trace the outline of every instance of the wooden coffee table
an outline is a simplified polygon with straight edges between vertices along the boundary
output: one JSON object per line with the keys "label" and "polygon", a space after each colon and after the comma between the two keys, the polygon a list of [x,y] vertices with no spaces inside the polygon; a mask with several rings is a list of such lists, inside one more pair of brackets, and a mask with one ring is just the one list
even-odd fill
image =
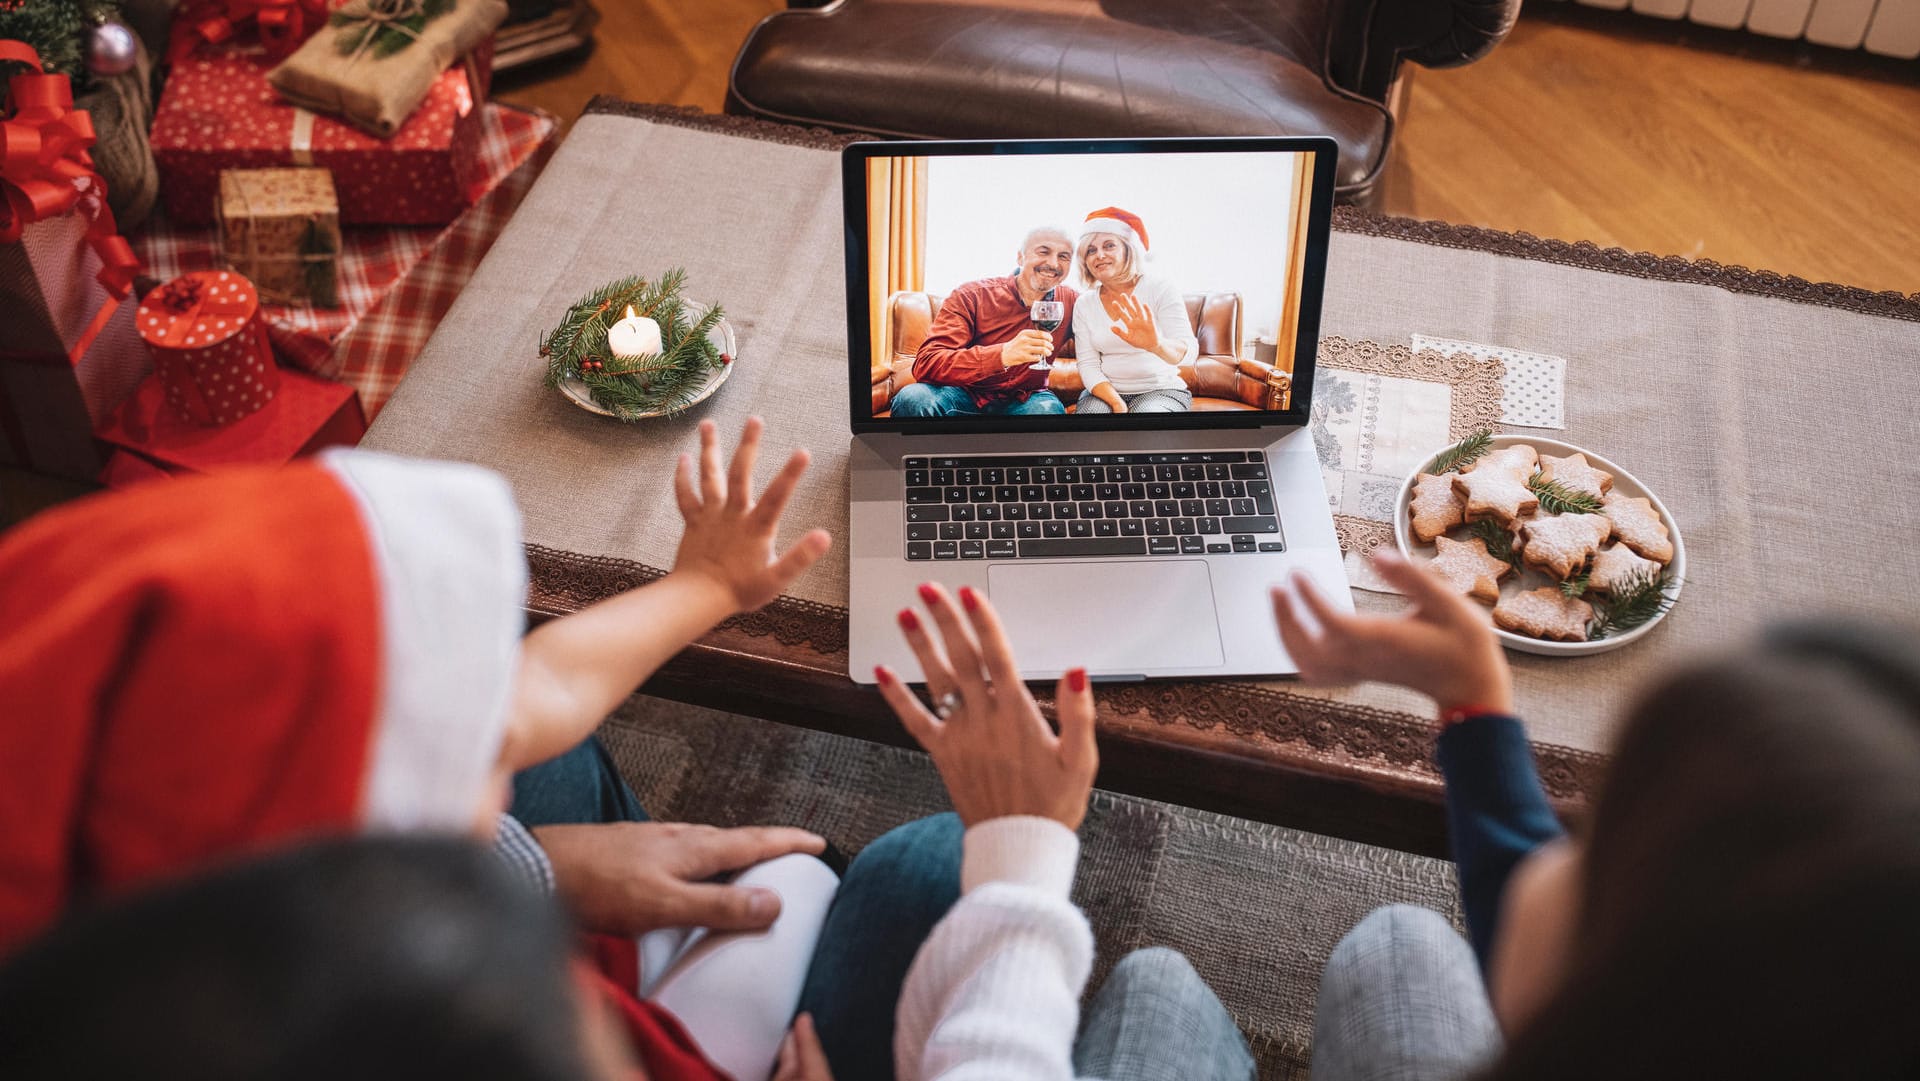
{"label": "wooden coffee table", "polygon": [[[787,517],[795,532],[814,525],[845,531],[845,333],[836,135],[602,99],[588,109],[369,434],[367,447],[486,464],[509,477],[525,510],[534,618],[556,616],[649,580],[670,564],[679,529],[668,488],[672,459],[693,442],[692,420],[712,416],[729,433],[751,412],[768,419],[767,463],[805,445],[816,460]],[[1566,430],[1540,433],[1601,451],[1657,490],[1684,528],[1691,570],[1681,605],[1641,643],[1594,659],[1514,658],[1516,690],[1550,794],[1571,814],[1585,805],[1604,768],[1606,746],[1634,697],[1688,651],[1736,644],[1771,617],[1826,610],[1898,619],[1904,591],[1876,587],[1920,576],[1920,555],[1899,515],[1860,514],[1875,493],[1912,491],[1920,480],[1915,423],[1920,398],[1902,372],[1920,352],[1920,298],[1811,283],[1766,273],[1475,229],[1337,212],[1322,331],[1356,342],[1403,343],[1416,332],[1566,356]],[[1293,683],[1222,680],[1100,686],[1102,787],[1427,854],[1444,852],[1441,783],[1431,761],[1430,703],[1386,687],[1315,691]],[[627,427],[577,410],[540,385],[536,343],[571,302],[607,279],[686,267],[691,297],[721,300],[741,339],[740,361],[726,388],[688,418]],[[882,742],[910,744],[877,694],[847,679],[846,561],[835,554],[764,611],[730,621],[667,664],[644,692]],[[1392,612],[1399,599],[1356,591],[1362,611]],[[1872,563],[1874,575],[1834,573]]]}

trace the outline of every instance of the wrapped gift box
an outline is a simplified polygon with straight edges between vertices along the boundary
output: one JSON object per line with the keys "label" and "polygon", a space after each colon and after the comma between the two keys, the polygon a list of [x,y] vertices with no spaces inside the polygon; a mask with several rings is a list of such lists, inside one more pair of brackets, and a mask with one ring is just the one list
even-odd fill
{"label": "wrapped gift box", "polygon": [[120,486],[153,477],[155,473],[208,472],[239,465],[280,464],[331,445],[355,445],[364,433],[367,424],[353,388],[295,371],[281,371],[278,391],[264,407],[223,427],[204,427],[180,417],[167,403],[165,389],[158,376],[146,378],[99,432],[102,439],[135,458],[129,462],[118,455],[97,473],[101,482]]}
{"label": "wrapped gift box", "polygon": [[0,462],[78,480],[92,480],[106,457],[93,431],[134,388],[148,369],[147,353],[134,328],[134,301],[117,299],[98,280],[102,262],[83,240],[89,223],[76,213],[27,225],[19,242],[0,246],[0,391]]}
{"label": "wrapped gift box", "polygon": [[487,177],[477,149],[491,61],[490,41],[473,51],[468,62],[441,72],[423,103],[389,139],[375,138],[342,122],[283,103],[266,81],[275,61],[258,53],[204,49],[175,65],[159,103],[150,132],[167,217],[176,225],[212,225],[222,170],[307,165],[331,170],[342,224],[445,225],[483,194]]}
{"label": "wrapped gift box", "polygon": [[308,301],[325,308],[338,305],[338,261],[342,241],[337,200],[330,172],[320,168],[274,168],[224,171],[220,178],[218,214],[221,245],[229,266],[252,281],[262,298],[281,303]]}
{"label": "wrapped gift box", "polygon": [[[356,388],[369,419],[376,415],[534,181],[554,146],[557,125],[550,116],[490,103],[481,109],[479,158],[484,171],[486,194],[454,223],[442,229],[411,228],[351,229],[344,231],[340,263],[340,306],[336,309],[265,303],[261,313],[281,364],[344,382]],[[223,265],[214,231],[157,221],[132,238],[135,250],[156,275],[170,277]]]}

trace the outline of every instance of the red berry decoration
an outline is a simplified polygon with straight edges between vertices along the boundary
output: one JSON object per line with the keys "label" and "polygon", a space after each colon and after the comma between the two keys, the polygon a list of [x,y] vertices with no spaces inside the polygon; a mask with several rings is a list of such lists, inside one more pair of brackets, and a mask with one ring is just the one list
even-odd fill
{"label": "red berry decoration", "polygon": [[733,361],[733,355],[726,353],[721,353],[720,358],[723,365],[730,365]]}

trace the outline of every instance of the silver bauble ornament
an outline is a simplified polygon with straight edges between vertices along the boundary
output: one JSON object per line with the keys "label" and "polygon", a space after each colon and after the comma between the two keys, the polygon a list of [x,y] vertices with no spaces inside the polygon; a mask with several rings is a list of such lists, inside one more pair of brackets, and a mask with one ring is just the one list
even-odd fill
{"label": "silver bauble ornament", "polygon": [[137,42],[131,30],[123,24],[110,22],[97,27],[91,33],[88,44],[87,55],[88,68],[93,74],[103,77],[117,76],[132,69],[137,61]]}

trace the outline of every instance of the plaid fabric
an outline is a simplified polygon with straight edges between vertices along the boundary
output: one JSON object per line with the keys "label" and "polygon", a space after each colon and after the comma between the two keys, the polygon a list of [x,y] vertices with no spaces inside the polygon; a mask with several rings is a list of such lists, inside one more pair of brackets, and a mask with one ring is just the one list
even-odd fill
{"label": "plaid fabric", "polygon": [[[485,195],[453,223],[443,228],[374,227],[345,229],[339,261],[339,308],[315,308],[308,304],[262,304],[262,315],[280,362],[355,387],[369,423],[379,412],[520,202],[553,149],[557,124],[551,116],[493,103],[483,108],[480,151],[486,179]],[[216,229],[179,227],[157,219],[131,241],[151,275],[165,281],[187,272],[223,266]]]}

